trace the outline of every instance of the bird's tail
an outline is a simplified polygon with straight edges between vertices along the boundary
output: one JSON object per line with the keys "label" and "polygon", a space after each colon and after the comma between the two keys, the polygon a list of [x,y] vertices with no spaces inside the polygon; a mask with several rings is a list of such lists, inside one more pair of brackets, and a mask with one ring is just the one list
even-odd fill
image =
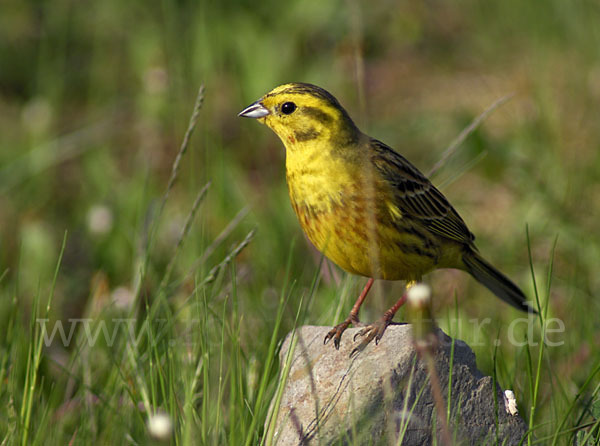
{"label": "bird's tail", "polygon": [[518,309],[527,312],[537,314],[537,311],[532,308],[526,301],[526,297],[522,291],[507,277],[484,259],[475,251],[469,250],[463,256],[463,261],[468,272],[478,281],[485,286],[497,296],[506,302]]}

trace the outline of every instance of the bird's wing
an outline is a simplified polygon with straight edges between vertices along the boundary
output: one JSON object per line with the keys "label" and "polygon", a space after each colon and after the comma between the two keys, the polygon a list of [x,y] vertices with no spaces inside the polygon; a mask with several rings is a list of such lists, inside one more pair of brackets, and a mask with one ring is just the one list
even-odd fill
{"label": "bird's wing", "polygon": [[388,146],[377,140],[370,140],[372,161],[375,168],[384,178],[388,182],[392,184],[395,192],[394,197],[394,205],[398,207],[402,214],[419,220],[432,232],[450,239],[469,244],[474,240],[474,236],[469,230],[463,220],[441,192],[415,167],[407,160]]}

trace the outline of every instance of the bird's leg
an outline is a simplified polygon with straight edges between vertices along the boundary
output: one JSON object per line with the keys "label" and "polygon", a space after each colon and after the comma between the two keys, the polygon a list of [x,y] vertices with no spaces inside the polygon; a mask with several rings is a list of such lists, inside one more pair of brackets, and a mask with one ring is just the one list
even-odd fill
{"label": "bird's leg", "polygon": [[358,316],[360,308],[374,282],[374,278],[370,278],[364,287],[361,293],[352,308],[347,318],[341,323],[332,328],[325,337],[324,344],[327,344],[333,337],[335,349],[339,349],[341,337],[343,333],[348,327],[350,324],[357,325],[360,323]]}
{"label": "bird's leg", "polygon": [[380,319],[373,323],[365,327],[354,336],[354,340],[355,342],[357,337],[365,336],[359,345],[351,352],[350,357],[361,351],[374,339],[376,344],[380,341],[387,327],[391,322],[396,312],[403,306],[407,299],[408,290],[417,283],[415,280],[407,282],[406,289],[402,296],[392,307],[388,309]]}

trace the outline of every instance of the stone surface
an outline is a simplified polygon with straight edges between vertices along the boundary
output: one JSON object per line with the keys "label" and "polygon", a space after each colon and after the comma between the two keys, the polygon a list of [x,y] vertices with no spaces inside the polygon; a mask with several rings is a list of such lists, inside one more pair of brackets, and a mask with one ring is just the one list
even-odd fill
{"label": "stone surface", "polygon": [[[378,345],[372,343],[362,352],[350,359],[349,354],[357,344],[351,340],[358,329],[349,329],[344,333],[339,352],[331,344],[323,345],[323,340],[330,327],[304,326],[296,332],[296,344],[291,360],[291,367],[279,406],[275,408],[275,399],[271,404],[271,411],[277,412],[272,425],[264,427],[268,435],[272,435],[276,445],[315,444],[395,444],[401,435],[403,445],[432,444],[434,432],[440,445],[441,435],[425,362],[418,359],[413,347],[410,325],[391,325]],[[476,368],[474,352],[463,342],[456,339],[451,380],[451,415],[449,425],[454,444],[496,444],[496,434],[500,444],[517,445],[527,430],[522,418],[507,413],[502,390],[498,387],[493,388],[492,377],[485,376]],[[435,357],[435,364],[445,403],[447,398],[450,357],[452,340],[438,329],[439,344]],[[290,333],[282,346],[280,357],[283,370],[292,337]]]}

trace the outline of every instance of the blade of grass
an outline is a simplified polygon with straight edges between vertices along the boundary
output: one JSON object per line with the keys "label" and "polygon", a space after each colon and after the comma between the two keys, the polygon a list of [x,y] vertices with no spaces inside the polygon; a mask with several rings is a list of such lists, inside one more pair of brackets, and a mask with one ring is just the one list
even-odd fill
{"label": "blade of grass", "polygon": [[414,382],[414,376],[417,369],[417,356],[416,353],[413,357],[413,363],[409,377],[409,382],[407,386],[406,396],[404,400],[402,423],[399,430],[399,435],[397,443],[397,446],[403,444],[404,437],[406,434],[411,417],[424,392],[427,387],[427,381],[425,380],[418,392],[409,411],[407,411],[411,389]]}
{"label": "blade of grass", "polygon": [[271,370],[276,354],[276,347],[278,343],[279,331],[285,306],[293,288],[293,284],[289,286],[293,249],[295,242],[292,240],[286,265],[284,281],[280,295],[277,313],[275,317],[275,324],[271,336],[264,367],[257,394],[254,406],[253,417],[246,438],[245,446],[249,446],[257,441],[256,431],[259,418],[262,413],[266,389]]}
{"label": "blade of grass", "polygon": [[217,278],[219,273],[227,266],[231,263],[231,262],[252,240],[256,232],[256,229],[252,229],[246,236],[243,241],[238,244],[225,258],[224,260],[210,270],[208,274],[200,284],[199,287],[204,286],[213,282]]}
{"label": "blade of grass", "polygon": [[451,156],[455,153],[458,148],[466,139],[470,134],[474,132],[477,128],[491,113],[509,100],[514,96],[513,92],[498,99],[473,120],[450,144],[444,151],[439,160],[434,165],[427,174],[428,178],[434,176],[444,165]]}
{"label": "blade of grass", "polygon": [[[495,444],[498,446],[499,444],[499,405],[497,394],[497,357],[499,342],[495,342],[494,347],[492,362],[493,362],[492,385],[492,389],[494,404],[494,412],[495,434]],[[496,336],[496,340],[499,341],[499,328]]]}
{"label": "blade of grass", "polygon": [[195,217],[200,205],[203,201],[211,184],[209,181],[199,192],[186,219],[184,226],[178,239],[172,256],[169,261],[159,288],[159,290],[164,290],[171,275],[175,262],[188,235]]}
{"label": "blade of grass", "polygon": [[[528,437],[529,444],[531,444],[534,426],[534,421],[541,378],[542,362],[545,349],[546,319],[548,308],[552,281],[554,260],[555,251],[558,238],[556,236],[551,251],[550,261],[548,269],[547,286],[547,293],[543,311],[540,305],[539,297],[536,290],[536,300],[538,308],[541,332],[541,339],[539,344],[536,375],[534,382],[533,394],[531,403],[529,423],[529,429],[530,433]],[[530,267],[533,268],[531,254],[529,235],[527,232],[527,238],[530,256]]]}
{"label": "blade of grass", "polygon": [[233,218],[227,225],[214,239],[211,243],[204,251],[200,259],[195,263],[191,269],[193,271],[197,269],[199,264],[201,264],[206,261],[215,250],[233,231],[238,225],[246,216],[250,212],[250,207],[246,206],[241,209]]}
{"label": "blade of grass", "polygon": [[[28,440],[34,396],[36,389],[39,368],[41,361],[44,337],[42,327],[32,319],[38,316],[39,291],[35,299],[31,323],[34,328],[34,333],[29,347],[28,360],[26,371],[26,379],[23,396],[23,404],[21,412],[22,439],[21,444],[24,446],[28,444]],[[66,245],[67,237],[67,232],[65,231],[61,247],[55,269],[51,287],[45,309],[45,317],[49,315],[60,268]]]}
{"label": "blade of grass", "polygon": [[276,423],[279,412],[284,391],[291,368],[293,356],[298,342],[297,329],[298,320],[303,309],[302,300],[304,299],[301,297],[294,324],[292,331],[289,345],[283,365],[282,371],[278,381],[272,406],[273,409],[269,415],[266,422],[267,427],[266,434],[262,439],[260,445],[272,446],[275,433],[275,428],[274,423]]}
{"label": "blade of grass", "polygon": [[158,212],[156,216],[156,221],[158,221],[161,216],[172,189],[179,175],[180,165],[183,158],[187,151],[191,137],[197,124],[202,106],[204,101],[204,85],[201,85],[198,92],[191,117],[180,148],[173,163],[170,177],[164,194],[161,200]]}
{"label": "blade of grass", "polygon": [[139,276],[136,282],[136,288],[134,293],[135,301],[139,300],[142,287],[144,283],[156,231],[172,189],[178,177],[181,162],[188,149],[189,143],[194,130],[197,124],[204,99],[204,86],[201,85],[198,92],[191,117],[181,145],[179,150],[172,165],[170,177],[166,188],[159,205],[158,210],[151,221],[148,235],[147,235],[139,271]]}
{"label": "blade of grass", "polygon": [[219,433],[220,429],[221,418],[220,416],[222,409],[222,402],[224,390],[223,375],[224,371],[225,337],[225,331],[227,315],[228,298],[223,299],[223,309],[221,331],[219,347],[218,385],[217,389],[216,413],[216,418],[214,423],[215,427],[215,432]]}
{"label": "blade of grass", "polygon": [[[451,344],[449,364],[448,381],[447,388],[448,386],[447,395],[446,422],[449,426],[451,415],[452,387],[453,370],[453,366],[455,347],[455,334],[450,338],[452,339]],[[454,297],[454,304],[456,325],[454,331],[458,333],[458,312],[457,295],[455,290]]]}

